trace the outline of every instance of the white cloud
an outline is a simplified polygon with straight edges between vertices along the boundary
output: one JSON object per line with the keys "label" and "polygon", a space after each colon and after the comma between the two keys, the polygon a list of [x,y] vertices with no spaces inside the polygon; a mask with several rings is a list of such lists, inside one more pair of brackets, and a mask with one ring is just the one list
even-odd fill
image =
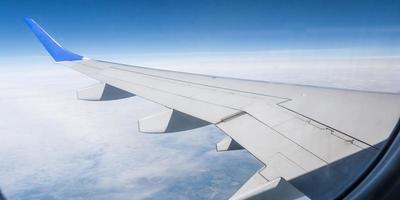
{"label": "white cloud", "polygon": [[[92,102],[75,100],[75,88],[83,87],[94,82],[74,72],[60,68],[45,70],[41,73],[16,73],[11,76],[3,76],[4,83],[0,92],[0,136],[2,140],[0,147],[0,185],[5,195],[11,199],[85,199],[89,198],[100,199],[131,199],[156,198],[160,195],[166,198],[197,196],[208,196],[213,194],[215,198],[228,197],[261,165],[246,152],[225,155],[215,152],[214,144],[221,138],[221,134],[213,127],[207,127],[200,130],[164,135],[149,135],[138,133],[136,121],[140,118],[158,111],[162,107],[136,97],[123,100],[104,102]],[[211,184],[215,191],[196,191],[191,188],[210,188],[209,181],[219,177],[225,168],[233,168],[232,164],[239,164],[248,171],[241,174],[236,174],[216,185]],[[178,184],[181,191],[171,190]],[[181,187],[183,182],[187,182],[187,187]],[[194,179],[202,175],[204,179]]]}
{"label": "white cloud", "polygon": [[[196,130],[172,134],[158,135],[137,133],[137,120],[158,111],[162,107],[136,97],[122,100],[103,102],[92,102],[75,100],[75,89],[91,85],[94,81],[68,69],[55,65],[30,68],[27,61],[22,68],[6,68],[7,73],[0,73],[0,135],[1,139],[0,152],[0,185],[5,195],[11,199],[157,199],[161,196],[165,199],[212,199],[227,198],[262,165],[245,151],[220,153],[215,152],[215,145],[222,137],[221,133],[211,126]],[[383,60],[371,58],[354,61],[351,65],[345,64],[345,60],[333,59],[328,65],[314,59],[293,60],[265,59],[262,54],[246,54],[239,55],[229,55],[209,60],[207,56],[189,57],[183,61],[158,56],[139,59],[125,58],[127,63],[140,64],[135,62],[157,66],[171,66],[170,69],[242,78],[309,84],[323,86],[384,91],[400,91],[399,84],[400,71],[398,58],[387,58]]]}

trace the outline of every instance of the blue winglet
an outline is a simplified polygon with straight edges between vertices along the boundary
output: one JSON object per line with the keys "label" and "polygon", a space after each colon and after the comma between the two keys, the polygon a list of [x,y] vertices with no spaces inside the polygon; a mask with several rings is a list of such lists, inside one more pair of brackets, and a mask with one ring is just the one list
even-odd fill
{"label": "blue winglet", "polygon": [[77,54],[71,52],[65,49],[59,44],[44,30],[32,19],[28,18],[24,19],[26,23],[42,44],[53,58],[56,62],[63,61],[71,61],[82,60],[83,57]]}

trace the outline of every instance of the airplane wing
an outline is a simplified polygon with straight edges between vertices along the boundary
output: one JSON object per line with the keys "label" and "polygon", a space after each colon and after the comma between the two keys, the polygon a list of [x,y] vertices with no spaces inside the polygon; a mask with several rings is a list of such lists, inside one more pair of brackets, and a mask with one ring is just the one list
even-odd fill
{"label": "airplane wing", "polygon": [[382,144],[392,131],[400,116],[400,94],[378,93],[317,87],[254,81],[162,70],[90,59],[71,52],[65,49],[31,19],[24,19],[28,25],[56,62],[67,66],[99,81],[99,83],[78,92],[78,98],[89,100],[109,100],[128,97],[136,95],[165,106],[168,110],[139,120],[139,131],[150,133],[161,133],[187,130],[213,124],[227,135],[216,147],[218,151],[245,149],[265,165],[253,176],[230,198],[232,199],[263,198],[277,199],[296,199],[323,198],[342,190],[366,168],[372,157],[378,153]]}

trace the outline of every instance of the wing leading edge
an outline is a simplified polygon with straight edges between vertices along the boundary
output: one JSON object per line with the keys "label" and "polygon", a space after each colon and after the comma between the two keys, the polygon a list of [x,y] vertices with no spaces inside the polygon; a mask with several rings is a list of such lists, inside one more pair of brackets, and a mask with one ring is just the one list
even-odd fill
{"label": "wing leading edge", "polygon": [[[84,58],[63,48],[36,23],[31,19],[24,19],[28,25],[56,62],[66,65],[105,84],[139,96],[162,105],[171,110],[160,116],[151,118],[151,122],[142,127],[148,130],[152,129],[148,124],[156,126],[157,132],[167,130],[167,125],[178,119],[185,118],[194,121],[198,120],[205,124],[211,123],[229,135],[224,141],[227,151],[231,143],[244,148],[265,165],[231,198],[242,199],[254,197],[287,199],[298,198],[323,198],[346,187],[347,182],[338,185],[338,179],[353,179],[368,165],[371,156],[375,155],[380,148],[376,145],[384,141],[390,133],[400,116],[400,96],[396,94],[375,93],[272,83],[242,80],[146,68]],[[182,113],[180,118],[173,117],[174,113]],[[159,118],[162,123],[156,123]],[[183,130],[191,129],[187,127]]]}

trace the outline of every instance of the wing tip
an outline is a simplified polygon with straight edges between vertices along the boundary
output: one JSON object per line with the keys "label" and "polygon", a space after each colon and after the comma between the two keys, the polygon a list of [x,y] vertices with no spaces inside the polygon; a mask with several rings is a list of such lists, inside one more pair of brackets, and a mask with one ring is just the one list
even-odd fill
{"label": "wing tip", "polygon": [[27,17],[24,17],[24,21],[42,44],[48,52],[53,58],[56,62],[65,61],[73,61],[82,60],[83,56],[73,53],[65,49],[50,36],[46,31],[31,18]]}

